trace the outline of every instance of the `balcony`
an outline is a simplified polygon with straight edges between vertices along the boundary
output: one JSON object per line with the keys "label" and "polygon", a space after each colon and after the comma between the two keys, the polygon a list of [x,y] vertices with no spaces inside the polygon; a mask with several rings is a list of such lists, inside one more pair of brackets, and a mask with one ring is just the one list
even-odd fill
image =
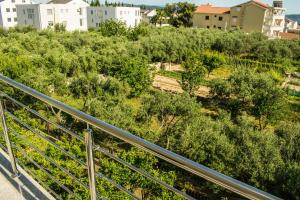
{"label": "balcony", "polygon": [[[0,111],[1,121],[0,144],[2,149],[6,151],[7,161],[11,167],[12,181],[16,180],[21,175],[31,176],[32,182],[38,181],[44,188],[39,188],[44,191],[43,195],[50,193],[56,199],[89,199],[93,200],[100,199],[144,199],[143,185],[131,187],[125,178],[136,177],[134,184],[138,184],[140,180],[148,180],[141,183],[148,185],[154,190],[161,191],[169,196],[162,199],[171,199],[175,198],[186,199],[196,199],[201,197],[193,195],[193,192],[181,190],[180,182],[172,183],[168,179],[177,169],[187,176],[183,177],[192,180],[189,184],[196,184],[200,182],[208,181],[217,185],[230,193],[249,199],[280,199],[274,196],[216,171],[165,149],[127,132],[104,122],[65,104],[4,76],[0,74]],[[150,170],[154,166],[150,165],[150,169],[146,166],[139,166],[131,160],[125,159],[121,156],[131,147],[138,152],[144,152],[150,160],[158,160],[159,164],[154,167],[163,172],[167,178],[162,179]],[[64,115],[67,120],[63,123],[57,122],[46,113],[55,113],[57,117]],[[120,171],[121,177],[109,173],[107,166],[113,166]],[[11,183],[0,179],[2,185],[11,188]],[[101,194],[105,190],[111,191],[111,196],[105,196]],[[173,169],[170,173],[166,170],[166,166]],[[31,102],[30,107],[21,101]],[[104,144],[103,140],[108,141],[110,145]],[[73,130],[75,122],[77,129]],[[12,193],[8,198],[13,199]],[[115,150],[122,146],[122,150]],[[71,144],[66,148],[66,143]],[[199,189],[195,185],[194,190]],[[66,159],[70,162],[65,163]],[[5,163],[1,160],[1,164]]]}

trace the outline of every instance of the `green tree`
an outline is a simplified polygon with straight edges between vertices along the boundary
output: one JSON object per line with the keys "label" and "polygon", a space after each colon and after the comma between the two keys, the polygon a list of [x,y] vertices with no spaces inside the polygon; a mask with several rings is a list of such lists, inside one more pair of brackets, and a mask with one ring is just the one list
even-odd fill
{"label": "green tree", "polygon": [[100,25],[99,32],[101,32],[102,35],[107,37],[116,36],[126,36],[127,34],[127,29],[125,23],[111,19],[106,21]]}
{"label": "green tree", "polygon": [[100,5],[100,1],[99,0],[95,0],[93,7],[94,6],[99,7]]}
{"label": "green tree", "polygon": [[224,56],[218,53],[208,52],[201,54],[200,56],[203,63],[203,64],[207,70],[208,74],[208,78],[210,74],[210,73],[217,68],[222,67],[222,66],[225,62],[225,60]]}
{"label": "green tree", "polygon": [[274,81],[270,75],[263,73],[257,73],[250,69],[240,68],[231,75],[228,80],[221,80],[214,82],[211,93],[223,101],[227,102],[227,107],[231,112],[233,118],[236,118],[243,110],[252,115],[258,120],[259,128],[260,130],[264,129],[268,123],[278,119],[285,110],[286,98],[285,92],[278,86],[277,82]]}
{"label": "green tree", "polygon": [[166,20],[166,14],[164,10],[162,9],[156,9],[156,14],[155,16],[151,18],[150,22],[153,24],[157,25],[158,23],[161,27],[162,25]]}
{"label": "green tree", "polygon": [[192,19],[195,9],[196,11],[196,6],[193,4],[186,2],[178,2],[180,3],[169,4],[168,3],[164,9],[166,14],[169,19],[169,23],[174,26],[177,27],[183,26],[186,27],[191,27],[192,25]]}
{"label": "green tree", "polygon": [[195,114],[200,107],[195,100],[195,99],[186,94],[180,95],[173,95],[161,92],[155,92],[152,96],[148,96],[144,98],[142,103],[143,107],[142,106],[144,116],[143,117],[145,121],[151,122],[155,116],[159,121],[159,126],[157,130],[155,130],[156,134],[160,134],[158,139],[160,144],[166,148],[170,150],[170,146],[173,141],[175,136],[172,131],[172,127],[176,126],[176,124],[186,120]]}
{"label": "green tree", "polygon": [[64,24],[60,23],[56,23],[54,26],[54,30],[57,32],[65,32],[66,30],[66,26]]}
{"label": "green tree", "polygon": [[91,103],[99,98],[100,98],[103,93],[103,92],[100,86],[101,81],[97,75],[95,74],[81,74],[73,80],[69,87],[71,92],[75,98],[80,98],[84,100],[83,110],[90,113],[91,109]]}
{"label": "green tree", "polygon": [[184,69],[184,72],[182,72],[181,77],[182,75],[181,79],[180,84],[183,90],[185,91],[191,96],[195,95],[195,92],[198,90],[206,72],[202,62],[194,55],[192,56],[190,56],[182,65]]}

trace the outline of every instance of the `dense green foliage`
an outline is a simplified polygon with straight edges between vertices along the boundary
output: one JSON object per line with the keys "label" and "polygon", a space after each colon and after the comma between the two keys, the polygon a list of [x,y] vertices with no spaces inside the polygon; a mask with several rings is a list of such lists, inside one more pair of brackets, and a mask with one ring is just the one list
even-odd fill
{"label": "dense green foliage", "polygon": [[[288,96],[280,87],[284,71],[300,71],[300,41],[268,40],[259,33],[226,32],[184,28],[156,28],[142,25],[134,29],[127,29],[117,22],[109,21],[98,30],[88,32],[36,31],[30,29],[0,30],[0,73],[5,75],[90,114],[197,162],[271,193],[287,199],[300,199],[299,179],[300,175],[300,117],[299,98]],[[234,196],[217,186],[169,165],[154,157],[98,130],[94,129],[95,142],[113,154],[134,165],[147,171],[152,175],[198,198],[218,199],[227,196]],[[179,199],[181,198],[137,174],[97,151],[97,170],[144,199]],[[71,136],[64,134],[57,128],[30,114],[6,99],[7,109],[15,115],[79,159],[85,161],[84,144]],[[156,90],[151,87],[154,71],[149,64],[157,62],[170,62],[182,64],[186,71],[181,73],[183,87],[189,94],[173,94]],[[66,168],[82,181],[87,184],[86,169],[57,150],[51,145],[8,117],[9,125],[21,135],[54,160]],[[1,89],[52,120],[82,135],[86,125],[68,115],[34,100],[16,90],[1,84]],[[81,198],[85,199],[88,195],[87,190],[41,156],[22,141],[13,136],[14,142],[29,155]],[[221,66],[226,65],[234,71],[227,79],[211,79],[211,96],[205,100],[195,98],[192,94],[200,85],[206,74]],[[65,199],[72,198],[43,172],[31,164],[16,150],[17,157],[50,187]],[[103,179],[97,178],[97,186],[99,193],[109,199],[130,199],[125,195]]]}

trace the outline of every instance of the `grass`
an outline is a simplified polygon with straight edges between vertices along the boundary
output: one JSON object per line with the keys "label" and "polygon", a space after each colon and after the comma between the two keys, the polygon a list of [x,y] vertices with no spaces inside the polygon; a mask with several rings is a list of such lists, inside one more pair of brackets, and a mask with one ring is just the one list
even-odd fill
{"label": "grass", "polygon": [[182,72],[176,71],[171,71],[161,70],[157,73],[160,75],[165,76],[171,78],[175,78],[173,79],[180,80],[181,78],[181,76]]}
{"label": "grass", "polygon": [[231,75],[232,71],[232,67],[228,66],[224,66],[219,68],[218,68],[213,71],[210,75],[209,79],[225,79],[229,77]]}

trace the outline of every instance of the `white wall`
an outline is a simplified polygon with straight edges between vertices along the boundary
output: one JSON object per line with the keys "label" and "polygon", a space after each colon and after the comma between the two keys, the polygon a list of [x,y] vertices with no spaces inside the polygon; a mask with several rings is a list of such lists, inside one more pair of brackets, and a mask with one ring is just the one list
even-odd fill
{"label": "white wall", "polygon": [[[71,31],[78,30],[87,31],[87,16],[85,7],[78,7],[81,6],[86,6],[86,4],[71,4],[42,4],[22,5],[18,5],[17,8],[18,17],[20,18],[19,23],[20,26],[32,25],[34,27],[38,29],[42,29],[53,28],[55,24],[63,24],[66,26],[66,30]],[[33,20],[30,13],[28,13],[29,9],[34,9],[34,15]]]}
{"label": "white wall", "polygon": [[[101,24],[107,20],[112,19],[122,21],[126,24],[127,27],[135,27],[140,23],[141,19],[140,12],[140,8],[132,7],[107,7],[103,6],[99,7],[90,7],[84,2],[80,0],[74,0],[66,4],[42,4],[20,5],[17,6],[17,13],[20,20],[18,24],[21,26],[31,25],[38,29],[45,29],[51,27],[51,24],[61,23],[66,25],[66,30],[70,31],[79,30],[85,31],[89,28],[98,28]],[[30,11],[35,13],[28,13]]]}
{"label": "white wall", "polygon": [[141,19],[140,8],[134,7],[116,7],[116,19],[117,19],[124,22],[127,26],[128,27],[134,27],[138,25],[140,23]]}
{"label": "white wall", "polygon": [[87,13],[88,27],[91,27],[95,28],[99,27],[99,25],[107,20],[112,19],[124,22],[125,23],[127,27],[134,27],[138,25],[141,21],[140,10],[140,8],[136,7],[110,7],[103,6],[99,7],[87,7]]}
{"label": "white wall", "polygon": [[30,4],[31,1],[29,0],[5,0],[1,2],[0,3],[0,26],[4,28],[8,28],[13,27],[17,25],[17,16],[16,5],[21,4]]}

